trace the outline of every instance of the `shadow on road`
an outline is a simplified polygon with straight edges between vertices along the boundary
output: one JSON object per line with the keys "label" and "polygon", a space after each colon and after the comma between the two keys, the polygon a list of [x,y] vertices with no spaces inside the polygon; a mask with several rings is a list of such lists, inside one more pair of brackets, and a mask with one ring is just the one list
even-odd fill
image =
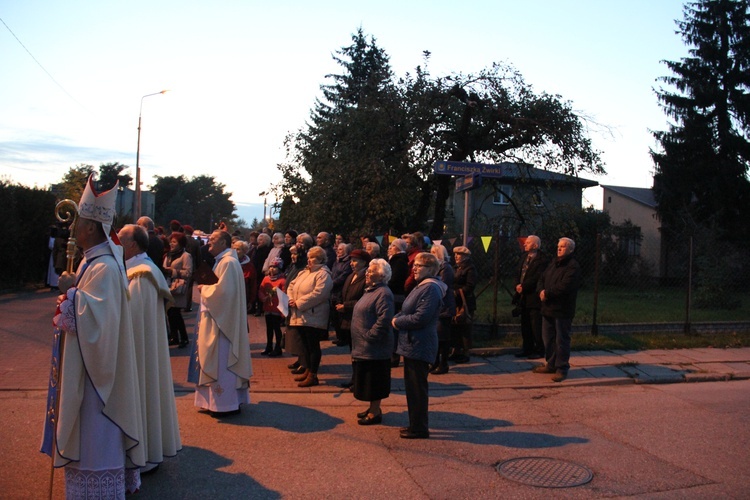
{"label": "shadow on road", "polygon": [[266,488],[246,474],[237,474],[219,470],[232,465],[232,461],[212,451],[195,447],[185,446],[176,457],[166,460],[155,473],[142,477],[142,486],[137,498],[144,499],[180,498],[184,499],[201,498],[251,498],[274,499],[281,498],[281,494]]}
{"label": "shadow on road", "polygon": [[217,419],[226,424],[248,426],[259,428],[264,427],[277,429],[283,431],[297,433],[304,433],[323,432],[331,430],[344,421],[313,409],[301,406],[274,402],[260,402],[256,404],[242,406],[242,415],[223,417]]}

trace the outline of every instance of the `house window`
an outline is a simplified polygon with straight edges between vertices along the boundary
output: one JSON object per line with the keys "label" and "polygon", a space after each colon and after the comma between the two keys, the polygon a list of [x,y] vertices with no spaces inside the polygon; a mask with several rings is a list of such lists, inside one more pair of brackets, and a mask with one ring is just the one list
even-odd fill
{"label": "house window", "polygon": [[532,202],[535,207],[542,207],[543,205],[543,201],[542,192],[541,190],[537,190],[533,193],[532,198]]}
{"label": "house window", "polygon": [[620,250],[625,253],[629,256],[640,256],[641,242],[642,238],[640,232],[640,228],[635,228],[639,230],[637,230],[637,234],[627,235],[621,235],[618,239],[618,243]]}
{"label": "house window", "polygon": [[496,189],[493,200],[493,204],[504,205],[510,205],[510,199],[512,196],[513,189],[511,185],[501,185]]}

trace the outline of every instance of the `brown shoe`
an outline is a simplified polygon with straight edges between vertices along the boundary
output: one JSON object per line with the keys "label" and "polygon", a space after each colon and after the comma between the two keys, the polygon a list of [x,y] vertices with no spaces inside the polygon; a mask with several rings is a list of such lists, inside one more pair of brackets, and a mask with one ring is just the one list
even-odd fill
{"label": "brown shoe", "polygon": [[316,374],[310,373],[309,376],[298,384],[298,387],[308,387],[320,385],[317,377]]}
{"label": "brown shoe", "polygon": [[535,366],[532,370],[532,372],[537,373],[547,374],[556,373],[556,372],[555,368],[544,365],[538,365],[540,366]]}
{"label": "brown shoe", "polygon": [[301,382],[299,381],[303,381],[307,379],[310,372],[306,370],[299,375],[294,377],[294,381]]}
{"label": "brown shoe", "polygon": [[560,382],[564,381],[567,377],[567,373],[565,372],[558,372],[550,379],[554,382]]}

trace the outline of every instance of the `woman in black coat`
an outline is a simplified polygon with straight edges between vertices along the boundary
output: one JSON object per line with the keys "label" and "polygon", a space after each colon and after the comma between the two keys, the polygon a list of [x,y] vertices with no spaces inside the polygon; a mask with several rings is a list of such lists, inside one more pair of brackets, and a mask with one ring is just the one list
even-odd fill
{"label": "woman in black coat", "polygon": [[[469,313],[473,318],[476,308],[476,298],[474,294],[477,280],[477,270],[471,259],[471,252],[466,246],[460,246],[453,249],[456,265],[453,287],[456,307],[462,306],[464,297]],[[452,329],[452,338],[453,352],[449,358],[457,364],[470,362],[468,352],[472,344],[472,323],[466,324],[453,324]]]}

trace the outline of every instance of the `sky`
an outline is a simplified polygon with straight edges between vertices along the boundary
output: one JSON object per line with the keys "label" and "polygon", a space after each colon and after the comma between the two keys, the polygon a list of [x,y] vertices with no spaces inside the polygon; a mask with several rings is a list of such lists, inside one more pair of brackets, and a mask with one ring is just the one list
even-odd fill
{"label": "sky", "polygon": [[[433,76],[478,72],[496,62],[512,64],[537,93],[558,94],[591,121],[590,136],[605,162],[606,176],[582,176],[606,185],[651,187],[653,168],[648,149],[656,147],[650,131],[667,129],[668,121],[654,93],[659,77],[670,75],[662,60],[680,60],[689,51],[676,31],[675,20],[682,19],[682,0],[473,0],[287,1],[97,0],[0,0],[0,178],[28,186],[44,187],[57,182],[73,165],[118,162],[132,167],[129,172],[135,178],[138,120],[141,116],[140,164],[145,190],[153,183],[153,176],[211,175],[231,193],[240,216],[248,222],[263,217],[263,196],[258,195],[280,180],[277,164],[284,161],[284,138],[304,126],[328,74],[342,72],[331,56],[350,43],[352,35],[360,26],[389,56],[393,72],[399,77],[424,64],[423,50],[432,52],[427,68]],[[585,190],[583,204],[601,207],[601,188]],[[170,92],[143,97],[166,89]]]}

